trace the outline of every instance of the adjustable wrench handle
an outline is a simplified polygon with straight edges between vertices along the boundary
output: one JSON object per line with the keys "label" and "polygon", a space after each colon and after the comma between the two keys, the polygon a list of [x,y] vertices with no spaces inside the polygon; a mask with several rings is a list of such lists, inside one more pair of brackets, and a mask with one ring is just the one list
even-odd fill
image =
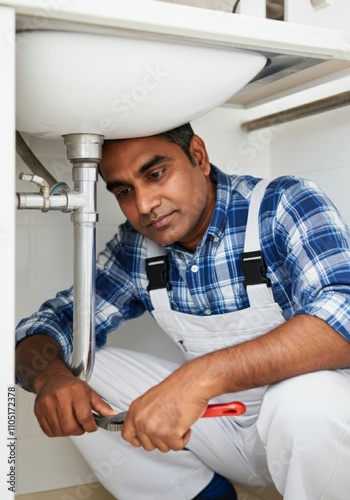
{"label": "adjustable wrench handle", "polygon": [[[226,403],[214,404],[208,405],[206,410],[202,417],[212,417],[233,416],[237,416],[242,414],[247,410],[244,404],[240,402],[232,402],[230,403]],[[123,412],[116,415],[103,417],[93,412],[93,416],[98,426],[106,430],[113,431],[121,431],[127,412]]]}
{"label": "adjustable wrench handle", "polygon": [[234,401],[234,402],[214,404],[210,404],[202,416],[202,418],[211,417],[234,416],[238,416],[245,413],[246,409],[245,405],[240,402]]}

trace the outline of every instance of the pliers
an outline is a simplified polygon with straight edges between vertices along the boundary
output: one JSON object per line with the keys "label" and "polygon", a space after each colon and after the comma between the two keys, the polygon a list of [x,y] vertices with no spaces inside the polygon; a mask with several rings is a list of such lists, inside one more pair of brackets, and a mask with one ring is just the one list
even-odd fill
{"label": "pliers", "polygon": [[[243,403],[234,401],[236,402],[213,404],[209,405],[204,413],[201,418],[211,417],[234,416],[238,416],[242,414],[246,411],[246,407]],[[101,428],[106,430],[115,432],[117,431],[121,431],[125,420],[127,415],[127,410],[116,415],[108,416],[102,416],[96,413],[93,413],[93,416],[97,425]]]}

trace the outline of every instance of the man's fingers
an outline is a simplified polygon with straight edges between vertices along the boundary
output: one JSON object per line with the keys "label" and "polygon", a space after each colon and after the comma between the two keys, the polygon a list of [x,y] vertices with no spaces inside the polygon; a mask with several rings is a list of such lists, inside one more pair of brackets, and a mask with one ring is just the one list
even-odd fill
{"label": "man's fingers", "polygon": [[142,447],[147,451],[152,451],[157,448],[146,434],[141,434],[137,436],[135,434],[130,428],[126,431],[124,429],[124,425],[123,428],[121,432],[122,438],[126,440],[128,442],[134,447]]}
{"label": "man's fingers", "polygon": [[56,391],[51,391],[47,390],[37,396],[34,410],[42,429],[49,437],[58,436],[69,436],[73,435],[77,436],[87,432],[92,432],[97,431],[98,427],[93,417],[92,410],[92,404],[105,413],[113,414],[114,412],[97,394],[93,392],[86,383],[76,383],[70,384],[67,388],[55,387]]}
{"label": "man's fingers", "polygon": [[[69,429],[68,426],[64,429],[72,433],[69,435],[78,435],[79,429],[80,428],[82,432],[80,433],[88,432],[92,432],[97,431],[98,427],[93,417],[92,411],[90,405],[86,404],[79,404],[74,406],[72,409],[72,420],[69,421],[73,424],[73,420],[75,425],[74,429]],[[64,415],[62,418],[64,419]]]}
{"label": "man's fingers", "polygon": [[155,448],[164,453],[165,453],[171,450],[174,451],[178,451],[184,448],[186,445],[188,443],[191,431],[189,430],[184,436],[180,437],[171,437],[168,439],[162,439],[155,436],[151,438],[146,434],[141,433],[136,436],[125,435],[122,430],[122,437],[128,441],[133,447],[138,447],[142,446],[146,451],[153,451]]}
{"label": "man's fingers", "polygon": [[180,430],[177,434],[174,430],[168,430],[161,433],[159,425],[155,428],[150,428],[153,426],[136,425],[128,414],[128,417],[123,425],[122,434],[122,438],[129,442],[132,446],[137,447],[141,446],[147,451],[153,451],[155,448],[164,453],[165,453],[171,450],[176,451],[183,449],[189,441],[191,434],[191,430],[189,429],[182,434]]}
{"label": "man's fingers", "polygon": [[117,412],[104,400],[98,395],[95,391],[91,390],[91,408],[99,414],[103,416],[108,416],[115,415],[119,412]]}
{"label": "man's fingers", "polygon": [[52,429],[51,430],[51,426],[46,418],[46,417],[43,416],[37,419],[41,428],[44,433],[49,437],[55,437],[55,435]]}
{"label": "man's fingers", "polygon": [[[40,405],[36,405],[34,409],[36,415],[41,428],[45,434],[49,437],[60,437],[70,435],[69,433],[72,432],[76,433],[77,431],[81,433],[81,429],[77,429],[78,425],[74,417],[68,418],[66,412],[62,416],[60,413],[59,408],[51,405],[46,405],[44,412]],[[68,422],[73,418],[74,423],[72,424]]]}
{"label": "man's fingers", "polygon": [[89,401],[79,401],[73,403],[73,410],[77,424],[86,432],[92,432],[97,431],[98,427],[93,417],[92,410],[103,416],[115,415],[117,412],[105,401],[94,391],[90,388],[90,397]]}

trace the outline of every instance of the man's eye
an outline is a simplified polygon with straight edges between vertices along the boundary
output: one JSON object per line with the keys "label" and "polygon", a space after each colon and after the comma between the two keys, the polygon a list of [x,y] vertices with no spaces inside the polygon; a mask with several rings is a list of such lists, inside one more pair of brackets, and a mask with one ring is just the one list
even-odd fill
{"label": "man's eye", "polygon": [[124,197],[130,192],[131,188],[129,187],[130,188],[125,188],[116,192],[115,195],[117,198]]}
{"label": "man's eye", "polygon": [[158,170],[153,172],[149,174],[149,178],[152,179],[150,180],[157,179],[163,175],[165,169],[160,169],[162,170]]}

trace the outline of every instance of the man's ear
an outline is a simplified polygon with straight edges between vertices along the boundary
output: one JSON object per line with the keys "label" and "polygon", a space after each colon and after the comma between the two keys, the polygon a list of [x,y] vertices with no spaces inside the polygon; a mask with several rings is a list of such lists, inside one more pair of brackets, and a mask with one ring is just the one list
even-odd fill
{"label": "man's ear", "polygon": [[191,140],[190,147],[190,152],[192,157],[195,162],[202,170],[204,174],[209,175],[210,171],[210,164],[209,160],[204,141],[197,135],[193,135]]}

